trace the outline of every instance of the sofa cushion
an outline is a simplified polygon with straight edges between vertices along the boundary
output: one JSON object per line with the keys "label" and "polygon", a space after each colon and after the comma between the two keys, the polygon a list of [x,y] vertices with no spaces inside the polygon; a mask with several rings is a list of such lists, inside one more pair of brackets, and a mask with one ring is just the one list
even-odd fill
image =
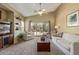
{"label": "sofa cushion", "polygon": [[57,44],[58,43],[63,47],[68,50],[70,49],[71,42],[70,42],[66,40],[62,39],[63,40],[57,40]]}
{"label": "sofa cushion", "polygon": [[72,42],[79,41],[79,36],[75,34],[68,33],[64,33],[62,38],[64,38],[64,39],[69,41]]}

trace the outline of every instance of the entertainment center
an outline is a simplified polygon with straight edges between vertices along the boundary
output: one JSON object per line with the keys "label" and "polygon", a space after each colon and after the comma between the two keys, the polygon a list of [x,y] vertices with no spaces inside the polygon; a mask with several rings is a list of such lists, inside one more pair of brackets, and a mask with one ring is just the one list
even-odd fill
{"label": "entertainment center", "polygon": [[11,29],[12,23],[10,22],[4,21],[0,21],[0,48],[6,47],[12,44],[13,44],[13,34],[11,33]]}

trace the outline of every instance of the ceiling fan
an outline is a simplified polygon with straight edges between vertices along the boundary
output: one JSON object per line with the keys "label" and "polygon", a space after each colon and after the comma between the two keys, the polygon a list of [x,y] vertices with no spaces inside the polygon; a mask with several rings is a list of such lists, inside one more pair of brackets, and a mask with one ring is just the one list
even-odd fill
{"label": "ceiling fan", "polygon": [[40,16],[45,13],[47,14],[47,13],[46,9],[43,8],[42,10],[42,3],[39,3],[39,7],[40,5],[39,10],[35,10],[34,13],[41,15]]}

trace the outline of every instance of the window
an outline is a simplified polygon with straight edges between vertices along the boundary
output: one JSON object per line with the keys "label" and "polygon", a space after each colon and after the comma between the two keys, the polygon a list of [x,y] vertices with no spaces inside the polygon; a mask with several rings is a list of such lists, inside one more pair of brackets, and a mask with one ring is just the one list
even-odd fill
{"label": "window", "polygon": [[32,32],[33,32],[35,36],[40,36],[44,34],[49,32],[49,21],[37,22],[32,21],[30,24],[30,28]]}

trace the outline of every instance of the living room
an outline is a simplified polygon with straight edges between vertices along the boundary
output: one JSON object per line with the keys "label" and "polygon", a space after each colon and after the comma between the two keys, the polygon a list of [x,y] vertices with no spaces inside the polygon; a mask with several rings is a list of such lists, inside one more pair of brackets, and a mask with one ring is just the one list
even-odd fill
{"label": "living room", "polygon": [[[79,49],[78,51],[79,45],[78,43],[79,39],[79,30],[78,32],[79,28],[78,26],[79,24],[79,19],[78,21],[79,11],[79,4],[77,3],[36,3],[36,6],[35,3],[13,3],[15,4],[11,3],[1,3],[0,6],[0,12],[1,10],[0,15],[1,15],[0,20],[0,24],[5,24],[3,23],[8,24],[5,22],[11,22],[11,25],[8,26],[11,27],[9,31],[7,32],[9,33],[3,34],[4,33],[0,32],[1,37],[0,35],[0,47],[1,51],[0,54],[3,55],[9,54],[9,55],[13,54],[15,55],[19,54],[24,55],[33,55],[31,54],[36,55],[34,54],[39,55],[40,53],[40,55],[44,54],[51,55],[78,55],[79,53]],[[46,52],[38,52],[37,49],[40,50],[36,46],[40,44],[37,44],[38,39],[39,41],[43,34],[45,36],[49,35],[48,36],[48,37],[52,43],[50,47],[45,49],[45,50],[48,49],[47,51],[49,52],[44,51]],[[45,10],[43,9],[45,13],[43,14],[38,13],[38,11],[43,10],[40,8],[48,8]],[[48,46],[51,44],[49,43],[46,45]],[[22,8],[26,6],[28,8]],[[26,45],[29,48],[25,48]],[[24,49],[25,50],[21,50],[20,48]],[[5,42],[5,44],[2,43]],[[33,46],[33,47],[31,46],[32,44]],[[56,46],[54,47],[51,46]],[[24,45],[25,43],[25,47]],[[42,49],[41,47],[40,49]],[[5,38],[7,39],[4,39]],[[10,38],[12,39],[9,39]],[[10,40],[7,40],[8,39]]]}

